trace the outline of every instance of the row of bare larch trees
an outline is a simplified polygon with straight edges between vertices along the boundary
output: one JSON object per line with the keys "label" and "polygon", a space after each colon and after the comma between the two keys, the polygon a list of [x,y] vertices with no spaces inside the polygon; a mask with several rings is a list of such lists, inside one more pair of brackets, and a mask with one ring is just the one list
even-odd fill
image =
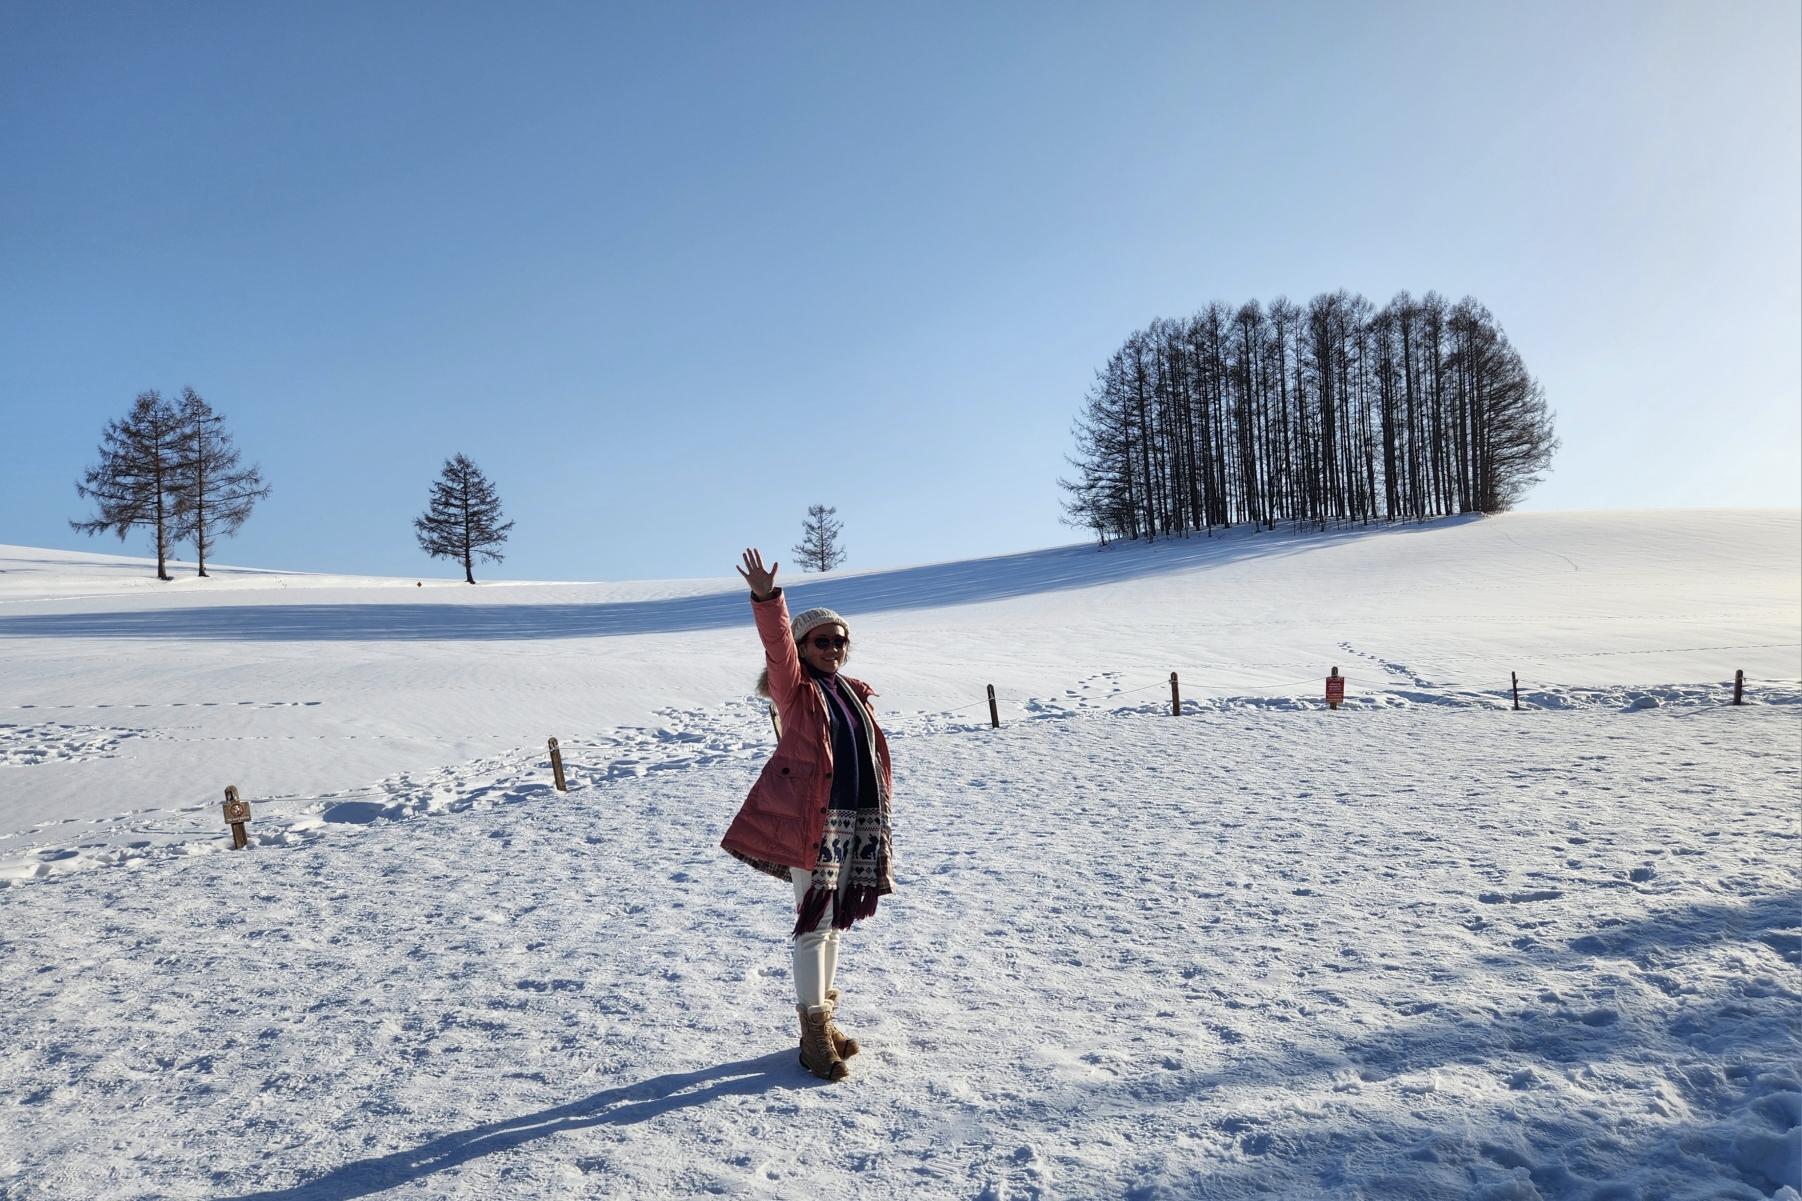
{"label": "row of bare larch trees", "polygon": [[1265,308],[1254,300],[1236,309],[1216,301],[1188,320],[1159,320],[1131,335],[1102,369],[1075,424],[1077,478],[1065,481],[1067,521],[1093,530],[1102,542],[1183,534],[1245,522],[1264,527],[1412,519],[1509,508],[1540,477],[1557,446],[1544,393],[1487,309],[1470,297],[1454,304],[1431,292],[1418,300],[1403,292],[1380,310],[1364,297],[1342,291],[1315,297],[1304,309],[1280,297]]}

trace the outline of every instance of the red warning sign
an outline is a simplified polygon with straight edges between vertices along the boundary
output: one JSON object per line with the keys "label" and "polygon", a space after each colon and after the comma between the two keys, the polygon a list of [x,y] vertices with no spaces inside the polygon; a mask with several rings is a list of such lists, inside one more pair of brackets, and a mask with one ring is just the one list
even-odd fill
{"label": "red warning sign", "polygon": [[1344,701],[1345,676],[1331,676],[1326,679],[1326,699],[1329,703],[1336,704]]}

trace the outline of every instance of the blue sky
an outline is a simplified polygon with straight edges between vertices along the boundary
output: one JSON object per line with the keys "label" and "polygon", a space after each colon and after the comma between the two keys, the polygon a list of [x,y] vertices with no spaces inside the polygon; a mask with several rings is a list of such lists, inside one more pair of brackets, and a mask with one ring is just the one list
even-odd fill
{"label": "blue sky", "polygon": [[516,527],[500,577],[564,579],[718,575],[752,542],[785,556],[809,502],[837,505],[854,567],[945,559],[1077,540],[1056,518],[1070,421],[1095,369],[1132,329],[1206,304],[1352,288],[1381,303],[1399,289],[1476,296],[1492,309],[1548,392],[1565,446],[1527,508],[1798,505],[1802,489],[1802,16],[1785,3],[1417,5],[891,5],[13,4],[0,9],[0,531],[7,543],[120,551],[67,528],[102,426],[143,389],[195,387],[222,412],[275,491],[219,560],[308,570],[449,574],[417,551],[410,526],[444,457],[466,452],[495,480]]}

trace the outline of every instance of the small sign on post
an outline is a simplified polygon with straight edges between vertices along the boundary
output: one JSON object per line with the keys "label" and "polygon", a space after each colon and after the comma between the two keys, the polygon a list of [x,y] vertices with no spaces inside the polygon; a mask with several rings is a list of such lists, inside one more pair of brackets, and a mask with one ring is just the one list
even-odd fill
{"label": "small sign on post", "polygon": [[559,791],[567,791],[567,787],[559,744],[555,737],[551,737],[548,741],[549,752],[554,775],[555,788]]}
{"label": "small sign on post", "polygon": [[1338,666],[1332,666],[1330,675],[1326,681],[1326,698],[1330,709],[1335,710],[1344,699],[1345,678],[1340,675]]}
{"label": "small sign on post", "polygon": [[1173,671],[1170,676],[1170,680],[1172,700],[1172,715],[1180,717],[1182,713],[1178,678],[1178,674]]}
{"label": "small sign on post", "polygon": [[222,806],[224,819],[229,825],[232,832],[234,849],[245,849],[249,843],[245,826],[251,819],[251,806],[249,801],[241,799],[237,788],[234,784],[225,789],[225,800]]}
{"label": "small sign on post", "polygon": [[994,687],[991,683],[987,688],[987,697],[991,718],[992,728],[999,728],[999,720],[996,696]]}

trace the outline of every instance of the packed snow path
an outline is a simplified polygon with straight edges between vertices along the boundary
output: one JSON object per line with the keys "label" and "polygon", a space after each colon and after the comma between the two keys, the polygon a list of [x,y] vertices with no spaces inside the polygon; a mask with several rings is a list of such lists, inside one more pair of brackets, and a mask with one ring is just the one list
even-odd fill
{"label": "packed snow path", "polygon": [[820,1084],[796,1066],[785,889],[719,853],[717,835],[753,777],[765,738],[750,705],[687,714],[660,742],[696,749],[657,757],[600,737],[572,756],[572,791],[558,796],[532,760],[494,760],[392,786],[370,822],[289,829],[248,852],[138,857],[0,890],[0,1198],[652,1197],[709,1194],[780,1197],[1764,1197],[1795,1177],[1798,1145],[1798,705],[1723,706],[1716,698],[1646,710],[1585,706],[1524,712],[1428,704],[1346,711],[1215,707],[1175,719],[1155,706],[1052,705],[1000,730],[913,718],[895,730],[901,892],[851,935],[842,972],[845,1026],[865,1043],[848,1084]]}

